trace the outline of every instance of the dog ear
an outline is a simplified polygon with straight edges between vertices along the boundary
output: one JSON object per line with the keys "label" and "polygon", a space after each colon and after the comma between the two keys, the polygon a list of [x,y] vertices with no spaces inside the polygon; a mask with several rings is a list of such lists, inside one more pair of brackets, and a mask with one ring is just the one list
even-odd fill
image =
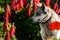
{"label": "dog ear", "polygon": [[45,5],[43,3],[41,8],[43,9],[44,12],[45,8]]}
{"label": "dog ear", "polygon": [[47,9],[46,5],[43,3],[42,6],[43,11],[46,11]]}

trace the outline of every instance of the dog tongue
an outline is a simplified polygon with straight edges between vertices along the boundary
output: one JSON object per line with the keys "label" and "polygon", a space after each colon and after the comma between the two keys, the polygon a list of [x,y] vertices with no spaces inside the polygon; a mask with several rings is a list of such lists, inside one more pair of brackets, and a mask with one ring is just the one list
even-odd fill
{"label": "dog tongue", "polygon": [[49,29],[52,30],[60,30],[60,22],[50,22],[49,25]]}

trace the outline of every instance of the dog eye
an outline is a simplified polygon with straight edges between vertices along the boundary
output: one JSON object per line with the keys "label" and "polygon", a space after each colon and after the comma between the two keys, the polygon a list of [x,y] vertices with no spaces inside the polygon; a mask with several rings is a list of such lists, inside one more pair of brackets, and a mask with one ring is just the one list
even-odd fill
{"label": "dog eye", "polygon": [[46,12],[43,13],[46,14]]}
{"label": "dog eye", "polygon": [[41,14],[46,14],[46,12],[42,12]]}
{"label": "dog eye", "polygon": [[36,13],[37,15],[41,13]]}
{"label": "dog eye", "polygon": [[39,14],[41,13],[36,13],[37,16],[41,15]]}

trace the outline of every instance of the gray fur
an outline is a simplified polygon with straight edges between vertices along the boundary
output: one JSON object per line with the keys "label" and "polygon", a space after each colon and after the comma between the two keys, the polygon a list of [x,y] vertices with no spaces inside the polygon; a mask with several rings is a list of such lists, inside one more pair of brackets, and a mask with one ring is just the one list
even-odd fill
{"label": "gray fur", "polygon": [[[60,31],[59,30],[55,30],[51,31],[49,28],[49,23],[53,21],[57,21],[60,22],[60,19],[58,15],[49,7],[47,7],[43,4],[41,5],[40,3],[38,6],[37,4],[37,8],[36,12],[32,18],[34,22],[39,22],[39,23],[41,30],[41,35],[43,40],[45,40],[45,37],[52,36],[56,36],[54,37],[60,38],[60,35],[57,34],[60,33]],[[39,7],[39,5],[40,5],[40,6]],[[47,22],[46,23],[46,21],[47,21]]]}

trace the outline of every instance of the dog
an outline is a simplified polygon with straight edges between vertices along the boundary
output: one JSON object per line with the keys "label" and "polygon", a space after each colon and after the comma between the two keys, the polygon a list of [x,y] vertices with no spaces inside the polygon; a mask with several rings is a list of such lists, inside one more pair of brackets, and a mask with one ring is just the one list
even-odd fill
{"label": "dog", "polygon": [[60,22],[60,18],[58,14],[55,13],[57,12],[55,12],[49,7],[45,6],[45,4],[41,3],[39,4],[37,4],[37,8],[35,13],[32,18],[34,22],[38,22],[40,26],[41,30],[40,32],[41,34],[42,40],[53,40],[53,36],[57,38],[58,40],[60,37],[60,30],[54,29],[55,30],[50,30],[49,25],[49,23],[54,22]]}

